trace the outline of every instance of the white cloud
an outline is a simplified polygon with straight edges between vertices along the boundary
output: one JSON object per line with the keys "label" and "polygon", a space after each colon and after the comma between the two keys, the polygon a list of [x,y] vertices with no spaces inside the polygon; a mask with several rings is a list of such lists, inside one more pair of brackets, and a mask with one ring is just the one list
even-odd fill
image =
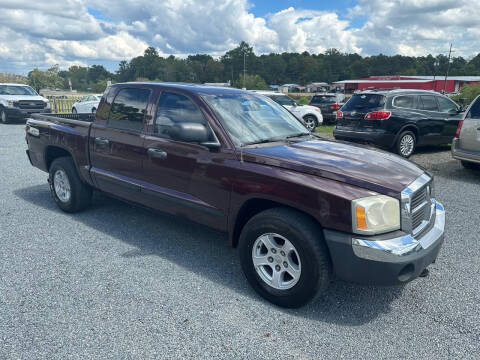
{"label": "white cloud", "polygon": [[[357,52],[363,55],[382,53],[387,54],[419,55],[443,53],[448,49],[449,42],[454,42],[455,55],[469,56],[479,51],[480,25],[477,21],[480,14],[480,6],[472,6],[472,0],[358,0],[354,7],[343,12],[348,16],[343,20],[336,12],[289,8],[261,17],[254,16],[247,0],[165,0],[161,1],[151,0],[49,0],[0,0],[0,71],[18,71],[25,72],[35,66],[47,67],[58,62],[62,68],[73,64],[110,62],[131,58],[142,54],[145,48],[150,45],[155,47],[163,54],[183,55],[193,53],[208,53],[219,56],[243,40],[254,46],[256,53],[289,51],[319,53],[333,47],[345,52]],[[89,9],[94,9],[94,14],[101,14],[100,19],[94,17]]]}

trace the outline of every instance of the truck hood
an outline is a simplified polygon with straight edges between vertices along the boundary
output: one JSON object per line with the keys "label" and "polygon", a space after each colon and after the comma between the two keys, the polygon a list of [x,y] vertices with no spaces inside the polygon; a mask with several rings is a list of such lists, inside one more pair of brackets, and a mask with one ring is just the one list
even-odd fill
{"label": "truck hood", "polygon": [[0,100],[9,101],[22,101],[20,100],[27,101],[42,101],[47,102],[49,101],[45,98],[41,96],[37,95],[0,95]]}
{"label": "truck hood", "polygon": [[366,146],[349,144],[344,142],[317,139],[313,140],[271,146],[271,145],[243,149],[244,159],[246,161],[273,166],[310,174],[346,183],[383,194],[398,197],[403,189],[424,173],[423,169],[411,162],[391,153],[374,149]]}

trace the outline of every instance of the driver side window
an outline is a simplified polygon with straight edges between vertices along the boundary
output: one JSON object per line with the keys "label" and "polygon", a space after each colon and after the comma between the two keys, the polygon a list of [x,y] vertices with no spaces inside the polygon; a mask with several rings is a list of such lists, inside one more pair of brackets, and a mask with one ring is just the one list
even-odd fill
{"label": "driver side window", "polygon": [[174,126],[183,123],[197,123],[202,124],[209,128],[209,127],[205,118],[200,110],[192,100],[185,96],[180,94],[169,92],[163,92],[160,97],[158,103],[157,111],[154,124],[154,133],[160,137],[171,139],[174,132]]}

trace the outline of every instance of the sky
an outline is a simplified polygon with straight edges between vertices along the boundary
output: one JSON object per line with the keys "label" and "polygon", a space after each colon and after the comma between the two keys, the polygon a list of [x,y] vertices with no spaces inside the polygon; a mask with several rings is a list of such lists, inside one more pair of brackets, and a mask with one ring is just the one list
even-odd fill
{"label": "sky", "polygon": [[0,72],[25,74],[33,68],[46,69],[57,63],[63,70],[72,65],[102,64],[111,71],[116,70],[119,62],[141,55],[148,46],[154,46],[162,56],[175,55],[183,58],[189,54],[203,53],[220,56],[244,40],[254,47],[256,54],[275,52],[300,52],[321,53],[330,48],[335,48],[343,52],[355,52],[363,56],[382,54],[391,55],[397,54],[414,56],[446,54],[452,41],[455,56],[472,57],[480,51],[480,6],[476,0],[268,0],[37,0],[0,0]]}

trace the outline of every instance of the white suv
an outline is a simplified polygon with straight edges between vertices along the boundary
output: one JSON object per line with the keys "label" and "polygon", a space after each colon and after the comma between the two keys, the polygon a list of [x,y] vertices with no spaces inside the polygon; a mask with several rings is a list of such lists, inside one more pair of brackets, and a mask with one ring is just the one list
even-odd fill
{"label": "white suv", "polygon": [[276,102],[284,107],[296,116],[298,119],[303,120],[308,130],[312,131],[319,125],[323,123],[323,117],[319,108],[314,106],[306,105],[300,105],[296,103],[293,99],[286,95],[282,93],[270,91],[254,91],[257,93],[262,95],[267,96]]}
{"label": "white suv", "polygon": [[0,119],[2,123],[7,123],[13,120],[21,120],[25,118],[30,114],[35,113],[47,113],[51,112],[49,100],[39,95],[34,89],[27,85],[21,84],[0,83]]}

